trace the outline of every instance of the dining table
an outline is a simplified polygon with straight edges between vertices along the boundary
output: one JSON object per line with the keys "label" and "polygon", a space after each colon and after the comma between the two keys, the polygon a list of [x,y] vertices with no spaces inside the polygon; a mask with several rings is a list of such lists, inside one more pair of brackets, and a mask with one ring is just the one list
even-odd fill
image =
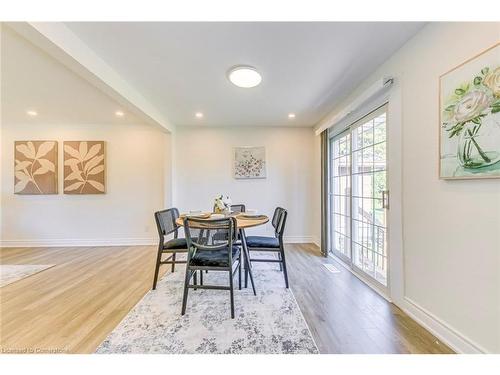
{"label": "dining table", "polygon": [[[223,217],[234,217],[241,242],[241,246],[243,251],[245,278],[245,289],[248,285],[248,276],[250,279],[254,295],[256,295],[256,292],[249,252],[246,240],[245,229],[255,227],[266,224],[269,220],[268,215],[250,215],[242,212],[240,213],[234,213],[224,214]],[[209,220],[212,218],[213,213],[204,212],[199,214],[186,214],[180,215],[180,217],[176,219],[176,224],[181,227],[184,226],[184,218],[187,216]],[[222,215],[217,214],[216,218],[220,219]]]}

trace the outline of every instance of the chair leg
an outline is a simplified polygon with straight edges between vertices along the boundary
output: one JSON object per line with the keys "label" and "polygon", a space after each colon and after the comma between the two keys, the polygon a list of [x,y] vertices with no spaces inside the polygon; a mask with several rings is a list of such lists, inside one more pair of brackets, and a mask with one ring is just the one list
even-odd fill
{"label": "chair leg", "polygon": [[154,290],[156,289],[157,281],[159,273],[159,270],[161,263],[162,252],[160,248],[158,251],[157,259],[156,263],[154,276],[153,285],[152,289]]}
{"label": "chair leg", "polygon": [[242,274],[241,276],[242,268],[242,257],[241,252],[239,257],[238,274],[238,282],[239,290],[243,289],[242,288]]}
{"label": "chair leg", "polygon": [[280,271],[283,271],[282,264],[282,259],[280,251],[278,254],[278,258],[281,262],[279,264]]}
{"label": "chair leg", "polygon": [[176,253],[174,252],[172,256],[172,262],[173,262],[171,266],[171,272],[173,273],[175,269]]}
{"label": "chair leg", "polygon": [[250,268],[250,261],[248,258],[247,263],[247,268],[246,273],[249,275],[251,284],[252,285],[253,293],[256,297],[256,291],[253,276],[252,272]]}
{"label": "chair leg", "polygon": [[190,279],[190,272],[189,267],[186,267],[186,273],[185,277],[184,290],[182,308],[181,315],[184,315],[185,313],[188,295],[188,291],[189,289],[188,287]]}
{"label": "chair leg", "polygon": [[200,270],[200,285],[203,285],[203,270]]}
{"label": "chair leg", "polygon": [[229,272],[230,293],[231,311],[231,318],[234,319],[234,299],[233,280],[233,276],[232,269],[230,269]]}
{"label": "chair leg", "polygon": [[248,286],[248,270],[246,265],[246,261],[245,259],[244,272],[244,287],[247,288]]}
{"label": "chair leg", "polygon": [[280,251],[282,263],[284,276],[285,280],[286,288],[289,288],[289,285],[287,271],[286,265],[285,254],[283,246],[281,244],[280,249]]}
{"label": "chair leg", "polygon": [[[193,284],[196,286],[197,284],[197,272],[195,269],[193,276]],[[197,289],[195,286],[194,290],[198,290]]]}

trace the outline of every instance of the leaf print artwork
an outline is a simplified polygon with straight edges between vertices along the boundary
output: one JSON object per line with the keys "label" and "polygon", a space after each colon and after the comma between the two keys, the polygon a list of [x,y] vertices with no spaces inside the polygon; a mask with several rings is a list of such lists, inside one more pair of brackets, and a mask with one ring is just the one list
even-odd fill
{"label": "leaf print artwork", "polygon": [[15,153],[14,184],[14,193],[22,195],[32,195],[53,194],[57,193],[57,141],[17,141],[14,143]]}
{"label": "leaf print artwork", "polygon": [[64,144],[64,194],[105,194],[105,158],[104,141],[66,141]]}

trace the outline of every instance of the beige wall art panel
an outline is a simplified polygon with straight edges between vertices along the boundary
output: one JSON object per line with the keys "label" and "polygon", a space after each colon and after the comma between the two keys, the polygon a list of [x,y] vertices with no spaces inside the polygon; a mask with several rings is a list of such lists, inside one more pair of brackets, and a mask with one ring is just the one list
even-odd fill
{"label": "beige wall art panel", "polygon": [[15,160],[14,183],[14,193],[22,195],[32,195],[57,194],[57,164],[58,160],[57,155],[57,141],[15,141]]}
{"label": "beige wall art panel", "polygon": [[64,194],[105,194],[105,141],[64,141]]}

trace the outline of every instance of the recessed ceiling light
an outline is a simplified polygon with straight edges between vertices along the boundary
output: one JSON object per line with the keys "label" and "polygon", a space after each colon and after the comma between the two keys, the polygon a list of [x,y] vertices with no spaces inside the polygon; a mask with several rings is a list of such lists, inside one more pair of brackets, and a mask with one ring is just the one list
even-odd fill
{"label": "recessed ceiling light", "polygon": [[197,118],[203,118],[204,115],[202,114],[204,113],[198,112],[195,114],[196,119]]}
{"label": "recessed ceiling light", "polygon": [[124,116],[124,112],[119,110],[115,112],[115,115],[118,117],[122,117]]}
{"label": "recessed ceiling light", "polygon": [[34,117],[38,115],[37,111],[33,110],[28,110],[26,111],[27,115],[28,115],[32,117]]}
{"label": "recessed ceiling light", "polygon": [[293,119],[297,116],[293,113],[289,113],[288,116],[289,119]]}
{"label": "recessed ceiling light", "polygon": [[260,73],[253,67],[249,66],[237,66],[230,69],[228,73],[228,77],[231,82],[235,85],[239,87],[246,88],[251,88],[256,86],[260,84],[262,80]]}

